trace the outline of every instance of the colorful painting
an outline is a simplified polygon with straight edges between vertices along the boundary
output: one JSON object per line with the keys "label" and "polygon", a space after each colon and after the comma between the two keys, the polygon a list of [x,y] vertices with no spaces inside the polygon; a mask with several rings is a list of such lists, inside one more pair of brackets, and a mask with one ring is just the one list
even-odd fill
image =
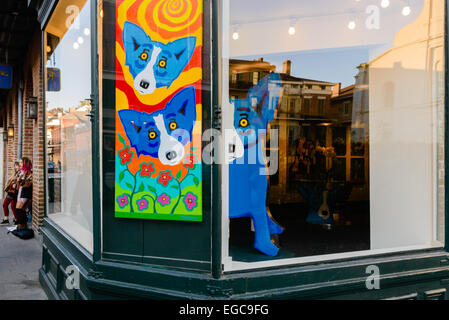
{"label": "colorful painting", "polygon": [[201,156],[202,74],[202,27],[203,5],[201,0],[117,0],[116,5],[116,107],[115,218],[126,218],[189,221],[202,221],[202,160]]}

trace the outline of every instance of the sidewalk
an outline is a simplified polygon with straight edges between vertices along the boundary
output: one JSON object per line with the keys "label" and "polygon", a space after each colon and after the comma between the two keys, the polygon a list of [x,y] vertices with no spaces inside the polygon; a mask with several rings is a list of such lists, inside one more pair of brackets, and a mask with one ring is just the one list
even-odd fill
{"label": "sidewalk", "polygon": [[42,259],[42,247],[40,235],[35,233],[35,239],[23,240],[11,234],[7,234],[7,226],[0,226],[0,300],[46,300],[47,298],[43,290],[40,285],[38,278],[38,269],[40,268]]}

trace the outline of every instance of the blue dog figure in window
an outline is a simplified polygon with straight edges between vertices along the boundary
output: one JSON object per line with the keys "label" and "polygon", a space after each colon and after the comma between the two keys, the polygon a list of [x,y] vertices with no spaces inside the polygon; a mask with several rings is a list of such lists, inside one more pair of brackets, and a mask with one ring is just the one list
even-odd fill
{"label": "blue dog figure in window", "polygon": [[[258,85],[250,89],[246,99],[234,99],[234,128],[237,135],[237,144],[241,142],[242,152],[229,162],[229,218],[249,217],[253,220],[255,235],[254,248],[269,256],[277,256],[279,249],[271,240],[271,235],[281,234],[284,229],[273,221],[266,206],[267,184],[266,168],[262,151],[262,147],[258,130],[266,131],[269,122],[273,120],[276,107],[279,101],[280,86],[279,75],[272,73],[260,81]],[[231,153],[239,148],[235,144],[229,143]]]}

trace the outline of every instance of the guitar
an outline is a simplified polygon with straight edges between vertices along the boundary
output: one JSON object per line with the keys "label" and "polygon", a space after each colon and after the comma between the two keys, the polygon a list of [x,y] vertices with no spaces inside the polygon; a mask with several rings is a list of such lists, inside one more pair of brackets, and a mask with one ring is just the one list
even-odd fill
{"label": "guitar", "polygon": [[325,220],[329,219],[331,214],[330,211],[327,201],[328,193],[329,191],[327,190],[323,192],[323,202],[320,207],[318,211],[318,215]]}

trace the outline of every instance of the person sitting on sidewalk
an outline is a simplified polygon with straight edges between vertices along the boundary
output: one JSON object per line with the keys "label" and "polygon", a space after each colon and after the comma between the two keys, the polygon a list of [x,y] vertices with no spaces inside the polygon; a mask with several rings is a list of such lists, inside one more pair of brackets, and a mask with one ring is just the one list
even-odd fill
{"label": "person sitting on sidewalk", "polygon": [[5,188],[6,196],[3,203],[4,218],[0,225],[4,225],[9,224],[9,211],[8,206],[11,205],[11,211],[13,212],[14,220],[14,224],[17,224],[16,204],[18,191],[17,179],[20,171],[19,161],[14,163],[14,168],[15,172],[13,176],[9,178]]}
{"label": "person sitting on sidewalk", "polygon": [[32,169],[32,164],[29,158],[23,157],[20,161],[21,170],[20,169],[17,181],[19,188],[16,207],[17,219],[17,229],[26,229],[28,221],[26,211],[27,207],[31,204],[32,194],[32,186],[33,182]]}

